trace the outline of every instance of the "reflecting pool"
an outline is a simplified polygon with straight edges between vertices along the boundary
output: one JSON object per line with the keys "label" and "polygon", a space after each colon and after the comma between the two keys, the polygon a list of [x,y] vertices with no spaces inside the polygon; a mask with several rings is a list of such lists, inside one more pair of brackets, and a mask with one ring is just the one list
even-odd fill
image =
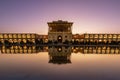
{"label": "reflecting pool", "polygon": [[8,47],[2,46],[0,49],[0,80],[120,80],[120,47],[118,46],[63,46],[65,47],[59,46],[48,46],[50,47],[44,46],[28,46],[30,47],[25,46],[21,47],[22,46],[16,46]]}

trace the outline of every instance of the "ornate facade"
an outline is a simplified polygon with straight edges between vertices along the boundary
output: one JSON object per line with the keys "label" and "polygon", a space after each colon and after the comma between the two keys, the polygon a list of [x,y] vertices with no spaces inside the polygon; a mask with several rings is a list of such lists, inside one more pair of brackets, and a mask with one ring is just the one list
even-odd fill
{"label": "ornate facade", "polygon": [[41,35],[34,33],[0,33],[0,45],[5,45],[3,44],[10,42],[8,43],[19,44],[21,42],[25,43],[29,42],[33,44],[38,44],[38,46],[40,42],[40,44],[42,43],[46,43],[46,44],[50,41],[52,43],[57,42],[55,43],[61,44],[67,41],[67,42],[71,43],[69,42],[76,42],[76,44],[80,43],[86,45],[86,44],[90,45],[93,44],[91,45],[96,44],[94,45],[102,43],[103,44],[111,44],[111,42],[113,46],[113,44],[116,45],[120,45],[120,34],[94,34],[90,33],[89,35],[89,33],[81,34],[72,34],[72,28],[73,22],[64,21],[60,20],[51,22],[46,23],[48,24],[48,35]]}
{"label": "ornate facade", "polygon": [[58,21],[48,22],[49,29],[48,32],[48,40],[53,42],[58,41],[58,43],[62,43],[66,41],[71,41],[72,39],[72,24],[74,23],[65,21],[59,20]]}

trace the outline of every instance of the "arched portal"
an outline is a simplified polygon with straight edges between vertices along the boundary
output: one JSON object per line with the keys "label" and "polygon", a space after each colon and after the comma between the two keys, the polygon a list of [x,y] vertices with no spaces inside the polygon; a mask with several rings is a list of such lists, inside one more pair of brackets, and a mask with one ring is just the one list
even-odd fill
{"label": "arched portal", "polygon": [[58,43],[62,43],[62,36],[58,36],[57,41],[58,39]]}

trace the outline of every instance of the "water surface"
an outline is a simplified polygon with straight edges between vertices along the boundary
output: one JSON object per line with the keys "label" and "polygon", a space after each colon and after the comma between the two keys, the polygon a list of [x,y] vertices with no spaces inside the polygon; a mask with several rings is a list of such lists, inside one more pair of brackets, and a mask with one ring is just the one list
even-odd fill
{"label": "water surface", "polygon": [[[78,48],[68,47],[69,48],[60,47],[54,48],[56,47],[53,47],[49,48],[42,48],[41,51],[30,53],[10,53],[9,50],[5,53],[0,53],[0,80],[120,80],[120,75],[119,77],[120,71],[120,54],[118,53],[116,54],[111,51],[109,51],[113,53],[104,53],[106,51],[103,51],[103,53],[82,53],[81,48],[76,47]],[[115,48],[114,52],[116,52],[117,49]],[[79,50],[78,51],[78,52],[75,51]]]}

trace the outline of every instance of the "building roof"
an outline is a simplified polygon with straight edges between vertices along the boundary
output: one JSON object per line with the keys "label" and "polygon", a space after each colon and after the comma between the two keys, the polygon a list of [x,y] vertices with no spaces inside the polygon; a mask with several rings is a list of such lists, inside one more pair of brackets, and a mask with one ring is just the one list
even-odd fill
{"label": "building roof", "polygon": [[48,22],[48,24],[59,24],[63,23],[68,24],[73,24],[73,22],[64,21],[60,20],[56,21]]}

